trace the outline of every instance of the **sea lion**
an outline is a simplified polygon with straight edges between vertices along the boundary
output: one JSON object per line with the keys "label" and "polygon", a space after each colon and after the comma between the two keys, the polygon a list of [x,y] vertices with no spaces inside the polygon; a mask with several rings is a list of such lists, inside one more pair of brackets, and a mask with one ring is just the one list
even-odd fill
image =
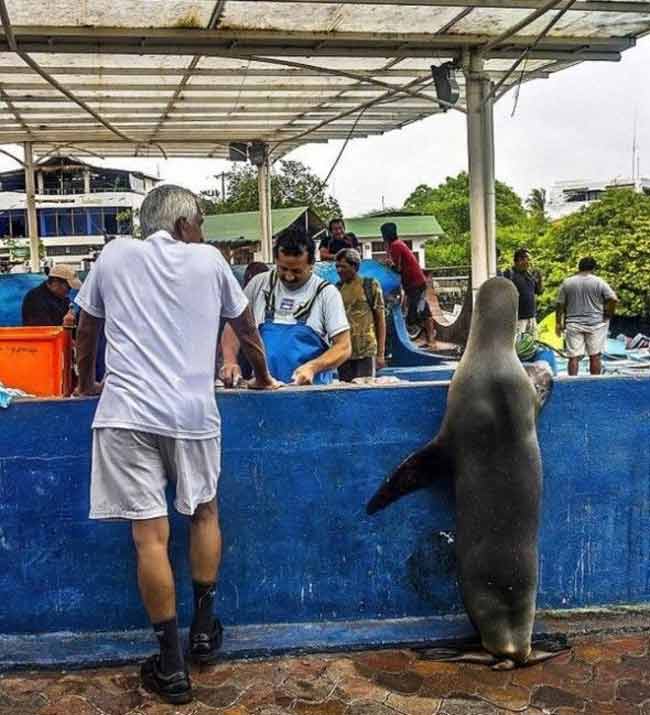
{"label": "sea lion", "polygon": [[456,549],[459,581],[467,613],[479,633],[485,652],[469,653],[451,659],[486,663],[505,669],[553,657],[554,653],[531,650],[538,577],[538,536],[542,482],[542,466],[536,430],[536,417],[553,384],[550,372],[536,365],[527,373],[514,351],[518,293],[514,285],[504,277],[486,280],[478,292],[467,347],[450,384],[446,411],[439,433],[432,442],[406,459],[381,487],[367,505],[367,514],[374,514],[402,496],[446,476],[454,477],[457,515]]}

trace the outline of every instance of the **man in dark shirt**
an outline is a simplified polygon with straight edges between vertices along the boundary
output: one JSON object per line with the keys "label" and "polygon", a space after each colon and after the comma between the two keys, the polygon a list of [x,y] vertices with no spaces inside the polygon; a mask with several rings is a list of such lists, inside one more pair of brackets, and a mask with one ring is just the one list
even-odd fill
{"label": "man in dark shirt", "polygon": [[320,259],[324,261],[334,260],[338,252],[342,250],[352,248],[359,251],[361,250],[359,242],[356,236],[352,233],[346,233],[345,221],[341,218],[334,218],[329,223],[329,235],[320,243]]}
{"label": "man in dark shirt", "polygon": [[79,289],[81,285],[76,273],[71,266],[60,264],[50,270],[47,280],[31,290],[25,295],[22,305],[22,321],[24,326],[57,326],[74,327],[74,314],[70,309],[69,293],[71,289]]}
{"label": "man in dark shirt", "polygon": [[514,260],[513,267],[504,271],[503,276],[514,282],[519,294],[518,320],[516,332],[518,337],[524,334],[528,334],[535,338],[537,334],[536,311],[536,295],[540,295],[543,290],[543,282],[541,274],[537,271],[530,271],[530,252],[523,247],[514,252]]}

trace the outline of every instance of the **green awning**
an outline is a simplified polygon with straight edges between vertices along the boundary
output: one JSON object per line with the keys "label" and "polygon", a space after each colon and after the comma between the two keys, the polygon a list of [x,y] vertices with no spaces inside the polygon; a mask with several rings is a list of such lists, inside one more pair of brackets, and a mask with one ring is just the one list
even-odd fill
{"label": "green awning", "polygon": [[[259,215],[258,211],[210,215],[204,217],[203,231],[206,241],[213,243],[239,245],[260,243],[261,239]],[[273,234],[276,235],[287,228],[297,220],[305,215],[310,210],[307,206],[272,210],[272,220]]]}
{"label": "green awning", "polygon": [[431,237],[442,236],[444,232],[434,215],[384,215],[371,217],[353,218],[345,218],[346,230],[353,233],[360,239],[381,239],[380,226],[388,222],[396,223],[400,237]]}

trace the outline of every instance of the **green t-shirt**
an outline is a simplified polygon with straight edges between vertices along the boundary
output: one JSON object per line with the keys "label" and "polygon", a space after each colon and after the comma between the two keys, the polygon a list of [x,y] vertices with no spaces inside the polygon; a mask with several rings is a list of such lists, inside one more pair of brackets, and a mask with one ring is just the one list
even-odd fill
{"label": "green t-shirt", "polygon": [[339,286],[351,331],[352,354],[351,359],[360,359],[377,356],[377,339],[373,311],[384,309],[383,295],[379,282],[371,278],[370,304],[364,288],[364,279],[358,276],[349,283],[343,283]]}

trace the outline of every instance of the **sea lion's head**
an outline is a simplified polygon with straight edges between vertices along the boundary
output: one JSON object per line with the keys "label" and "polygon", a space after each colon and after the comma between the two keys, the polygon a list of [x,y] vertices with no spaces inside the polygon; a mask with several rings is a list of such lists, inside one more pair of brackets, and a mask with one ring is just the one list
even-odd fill
{"label": "sea lion's head", "polygon": [[481,348],[488,344],[500,344],[509,349],[514,346],[519,297],[516,287],[510,280],[500,277],[496,277],[488,280],[481,285],[477,295],[473,313],[470,334],[470,342],[478,341]]}

